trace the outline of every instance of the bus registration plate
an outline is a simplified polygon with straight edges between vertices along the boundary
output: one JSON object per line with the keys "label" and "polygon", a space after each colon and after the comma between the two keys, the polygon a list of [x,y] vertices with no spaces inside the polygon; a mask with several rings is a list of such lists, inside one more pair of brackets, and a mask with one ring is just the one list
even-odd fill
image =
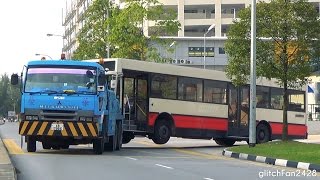
{"label": "bus registration plate", "polygon": [[60,131],[64,130],[64,124],[62,123],[52,123],[51,126],[51,130]]}

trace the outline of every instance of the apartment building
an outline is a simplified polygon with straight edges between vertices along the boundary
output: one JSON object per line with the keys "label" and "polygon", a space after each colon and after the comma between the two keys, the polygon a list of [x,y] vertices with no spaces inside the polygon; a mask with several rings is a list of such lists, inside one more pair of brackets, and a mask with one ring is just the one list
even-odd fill
{"label": "apartment building", "polygon": [[[227,56],[224,50],[224,43],[227,38],[226,34],[234,19],[238,18],[238,12],[242,9],[250,5],[251,0],[159,0],[164,6],[164,8],[173,9],[177,14],[177,18],[181,24],[181,30],[174,36],[170,37],[163,35],[161,38],[173,40],[170,46],[175,50],[172,52],[168,52],[167,47],[163,47],[155,45],[159,50],[161,56],[174,59],[173,63],[179,65],[184,65],[198,67],[213,69],[223,70],[227,62]],[[63,26],[65,27],[64,42],[64,46],[63,48],[69,58],[77,47],[76,36],[83,24],[83,14],[86,10],[93,0],[67,0],[65,9]],[[145,20],[143,29],[146,36],[152,35],[154,22]],[[320,0],[309,0],[309,2],[313,4],[319,13]],[[121,0],[111,1],[119,6],[123,5]],[[208,32],[208,30],[211,25],[211,28]]]}

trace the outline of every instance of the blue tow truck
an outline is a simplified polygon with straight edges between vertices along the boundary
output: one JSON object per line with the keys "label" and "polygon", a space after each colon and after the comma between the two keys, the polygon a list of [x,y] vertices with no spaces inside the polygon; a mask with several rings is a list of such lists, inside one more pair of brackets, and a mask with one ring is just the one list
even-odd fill
{"label": "blue tow truck", "polygon": [[112,151],[121,149],[122,145],[122,126],[123,118],[118,100],[114,92],[108,86],[106,71],[100,64],[92,62],[87,62],[67,60],[46,60],[42,61],[32,61],[28,62],[20,76],[16,74],[11,75],[11,85],[21,84],[21,121],[19,125],[19,134],[26,137],[27,147],[28,152],[36,152],[36,141],[41,142],[43,149],[68,149],[70,145],[87,144],[93,144],[93,151],[97,154],[101,154],[106,150]]}

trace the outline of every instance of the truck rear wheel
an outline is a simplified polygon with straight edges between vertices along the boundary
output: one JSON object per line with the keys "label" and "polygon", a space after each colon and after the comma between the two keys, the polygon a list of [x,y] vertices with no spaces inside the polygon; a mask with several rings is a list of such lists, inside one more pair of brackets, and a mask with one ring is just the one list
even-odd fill
{"label": "truck rear wheel", "polygon": [[50,144],[46,142],[42,142],[42,145],[43,149],[51,149],[51,145]]}
{"label": "truck rear wheel", "polygon": [[36,150],[36,141],[35,137],[31,136],[28,136],[27,139],[27,151],[30,152],[35,152]]}
{"label": "truck rear wheel", "polygon": [[122,121],[118,121],[117,124],[118,128],[117,126],[117,143],[116,150],[121,150],[122,146],[122,133],[123,135],[122,128]]}
{"label": "truck rear wheel", "polygon": [[93,142],[93,150],[95,154],[102,154],[104,150],[104,139],[102,138],[97,138],[99,139],[94,139]]}
{"label": "truck rear wheel", "polygon": [[117,123],[115,127],[115,131],[114,135],[109,137],[109,142],[105,143],[105,145],[104,150],[107,151],[115,151],[117,146],[118,134],[118,130]]}

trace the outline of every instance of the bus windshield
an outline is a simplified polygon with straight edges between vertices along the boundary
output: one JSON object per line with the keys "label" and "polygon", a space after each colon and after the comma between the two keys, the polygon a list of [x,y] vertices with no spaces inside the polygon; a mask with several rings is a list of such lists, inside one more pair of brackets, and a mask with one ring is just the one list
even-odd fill
{"label": "bus windshield", "polygon": [[91,69],[85,68],[74,68],[52,67],[35,67],[33,68],[29,68],[26,75],[25,88],[24,92],[31,93],[45,93],[52,94],[56,93],[77,94],[96,94],[97,90],[96,86],[96,70],[92,68]]}

